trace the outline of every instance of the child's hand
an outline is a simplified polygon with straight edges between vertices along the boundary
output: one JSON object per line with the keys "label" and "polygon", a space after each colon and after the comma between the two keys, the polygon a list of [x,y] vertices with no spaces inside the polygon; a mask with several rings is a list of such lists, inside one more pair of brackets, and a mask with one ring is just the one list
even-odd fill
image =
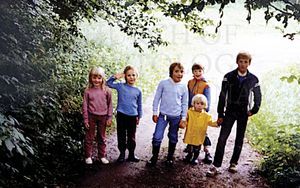
{"label": "child's hand", "polygon": [[86,130],[87,129],[89,129],[89,124],[87,122],[85,125]]}
{"label": "child's hand", "polygon": [[218,118],[217,121],[218,126],[220,126],[223,122],[223,118]]}
{"label": "child's hand", "polygon": [[179,128],[184,129],[186,126],[187,122],[182,120],[181,120],[179,124]]}
{"label": "child's hand", "polygon": [[122,73],[117,73],[113,76],[117,79],[119,79],[124,77],[125,75]]}
{"label": "child's hand", "polygon": [[139,123],[139,117],[136,117],[136,125],[140,124]]}
{"label": "child's hand", "polygon": [[157,123],[158,119],[158,116],[157,115],[153,115],[152,118],[153,122],[156,123]]}
{"label": "child's hand", "polygon": [[106,126],[110,127],[112,123],[112,120],[110,119],[109,118],[106,122]]}

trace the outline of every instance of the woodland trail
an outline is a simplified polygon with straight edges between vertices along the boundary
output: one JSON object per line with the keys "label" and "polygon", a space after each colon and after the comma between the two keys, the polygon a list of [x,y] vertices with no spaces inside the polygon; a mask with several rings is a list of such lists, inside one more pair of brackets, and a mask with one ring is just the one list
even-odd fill
{"label": "woodland trail", "polygon": [[[77,180],[78,182],[77,187],[83,188],[88,187],[176,187],[204,187],[219,188],[224,187],[229,188],[233,188],[248,187],[246,188],[270,187],[265,180],[255,172],[255,165],[261,156],[252,149],[247,140],[245,140],[238,167],[238,172],[234,174],[227,171],[230,159],[233,149],[235,134],[235,125],[227,142],[223,164],[221,170],[222,173],[213,178],[206,177],[206,173],[210,165],[200,163],[195,166],[185,164],[182,160],[185,155],[184,151],[185,145],[182,141],[184,130],[180,130],[179,135],[179,141],[176,148],[175,157],[175,168],[171,169],[166,167],[164,163],[167,153],[168,139],[166,133],[160,151],[159,160],[156,168],[149,168],[145,166],[147,161],[151,156],[151,140],[155,125],[152,121],[152,103],[153,97],[149,97],[144,103],[144,115],[140,122],[136,134],[137,140],[136,155],[142,160],[138,163],[126,162],[122,164],[116,163],[119,153],[117,148],[116,133],[111,134],[107,139],[107,156],[111,164],[105,165],[97,165],[91,170],[86,170],[84,176]],[[211,154],[214,155],[215,148],[220,129],[209,127],[208,134],[212,142]],[[204,157],[204,153],[202,150],[198,160],[201,161]]]}

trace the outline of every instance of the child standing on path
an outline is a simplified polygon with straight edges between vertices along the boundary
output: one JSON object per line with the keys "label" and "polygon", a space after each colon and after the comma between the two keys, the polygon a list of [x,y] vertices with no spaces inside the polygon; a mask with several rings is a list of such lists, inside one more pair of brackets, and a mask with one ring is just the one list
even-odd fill
{"label": "child standing on path", "polygon": [[[153,102],[153,116],[152,118],[156,125],[152,141],[152,158],[148,161],[147,166],[153,167],[157,163],[160,146],[163,139],[164,131],[169,123],[169,134],[168,132],[169,142],[167,160],[166,162],[167,166],[173,166],[173,157],[178,139],[178,130],[180,124],[185,125],[188,106],[188,93],[186,85],[181,82],[183,75],[184,69],[181,63],[175,62],[170,65],[169,70],[169,79],[163,80],[158,85],[155,96]],[[160,111],[158,114],[158,105]]]}
{"label": "child standing on path", "polygon": [[211,115],[206,112],[205,110],[207,107],[207,101],[206,97],[202,94],[197,94],[191,99],[191,104],[193,107],[188,110],[187,115],[187,125],[184,138],[184,143],[188,144],[187,147],[188,153],[184,160],[184,161],[189,162],[194,165],[198,164],[198,157],[200,152],[201,146],[204,143],[206,135],[207,127],[210,126],[216,127],[218,126],[216,121],[213,122],[212,119]]}
{"label": "child standing on path", "polygon": [[[209,110],[210,105],[211,101],[211,92],[210,87],[208,83],[205,79],[203,75],[204,73],[204,68],[201,64],[195,63],[194,65],[193,63],[192,70],[193,76],[194,78],[188,81],[189,101],[189,109],[192,105],[192,98],[197,94],[203,94],[206,98],[207,99],[206,112],[210,111]],[[203,142],[204,147],[205,157],[203,161],[207,164],[211,164],[212,162],[212,158],[210,154],[210,150],[211,142],[207,134],[205,137],[204,144]],[[185,149],[188,150],[188,148]]]}
{"label": "child standing on path", "polygon": [[[234,149],[230,163],[228,171],[233,173],[237,172],[237,166],[243,144],[244,136],[246,129],[248,117],[258,112],[261,102],[261,92],[258,78],[247,70],[250,64],[252,59],[250,54],[246,52],[240,52],[237,56],[236,61],[238,68],[226,74],[222,82],[222,86],[221,91],[219,96],[219,100],[217,109],[218,113],[218,123],[222,125],[221,130],[219,135],[212,168],[207,172],[207,176],[215,176],[218,172],[218,167],[221,167],[224,154],[225,147],[227,139],[230,134],[232,127],[235,121],[237,121],[237,125],[235,142]],[[226,106],[226,110],[224,114],[224,112]]]}
{"label": "child standing on path", "polygon": [[[136,134],[136,129],[140,119],[142,116],[142,93],[140,89],[134,86],[138,76],[137,72],[135,68],[131,66],[126,66],[123,73],[118,73],[110,77],[107,82],[108,86],[112,88],[117,90],[118,95],[117,114],[117,129],[118,147],[120,154],[117,160],[118,162],[123,163],[125,160],[125,155],[126,147],[129,151],[129,153],[127,161],[135,162],[139,162],[140,158],[136,157],[134,152],[136,147],[136,140],[135,142]],[[125,83],[121,82],[114,82],[117,80],[125,77]]]}
{"label": "child standing on path", "polygon": [[97,128],[98,155],[98,156],[103,164],[108,164],[109,162],[105,157],[105,151],[106,147],[105,140],[105,136],[106,126],[110,126],[112,122],[112,112],[113,110],[112,105],[111,90],[106,86],[104,70],[99,67],[95,67],[90,70],[89,75],[89,81],[88,86],[84,93],[83,102],[83,116],[85,128],[85,155],[86,159],[85,160],[86,164],[92,164],[92,157],[93,143],[95,136],[95,132]]}

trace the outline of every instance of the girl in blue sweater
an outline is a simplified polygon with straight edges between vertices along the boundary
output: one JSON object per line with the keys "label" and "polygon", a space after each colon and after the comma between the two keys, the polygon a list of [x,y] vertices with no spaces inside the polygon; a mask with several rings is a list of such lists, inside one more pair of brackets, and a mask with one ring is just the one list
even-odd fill
{"label": "girl in blue sweater", "polygon": [[[142,93],[140,89],[134,86],[138,76],[137,72],[135,68],[131,66],[126,66],[123,73],[118,73],[110,77],[107,81],[107,85],[111,88],[116,89],[118,94],[117,111],[117,129],[118,147],[120,154],[117,161],[121,163],[125,161],[125,155],[126,147],[129,151],[129,153],[127,161],[135,162],[139,162],[139,158],[135,156],[134,152],[136,145],[135,136],[136,138],[136,128],[139,123],[139,121],[142,116]],[[120,79],[125,77],[125,82],[114,82]]]}

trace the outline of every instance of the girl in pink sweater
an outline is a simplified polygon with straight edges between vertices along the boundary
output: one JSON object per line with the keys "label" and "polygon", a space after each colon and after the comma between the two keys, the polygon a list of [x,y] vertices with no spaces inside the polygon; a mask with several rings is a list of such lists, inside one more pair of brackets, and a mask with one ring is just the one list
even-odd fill
{"label": "girl in pink sweater", "polygon": [[106,85],[104,70],[99,67],[95,67],[90,70],[89,75],[89,82],[87,87],[84,93],[83,102],[83,116],[85,128],[85,141],[84,145],[85,151],[85,160],[86,164],[92,164],[93,162],[91,157],[93,148],[93,142],[95,138],[95,133],[97,130],[98,155],[98,157],[103,164],[108,164],[109,162],[105,157],[106,155],[105,150],[106,146],[105,139],[106,126],[110,126],[112,122],[112,113],[113,109],[112,106],[112,102],[111,91]]}

